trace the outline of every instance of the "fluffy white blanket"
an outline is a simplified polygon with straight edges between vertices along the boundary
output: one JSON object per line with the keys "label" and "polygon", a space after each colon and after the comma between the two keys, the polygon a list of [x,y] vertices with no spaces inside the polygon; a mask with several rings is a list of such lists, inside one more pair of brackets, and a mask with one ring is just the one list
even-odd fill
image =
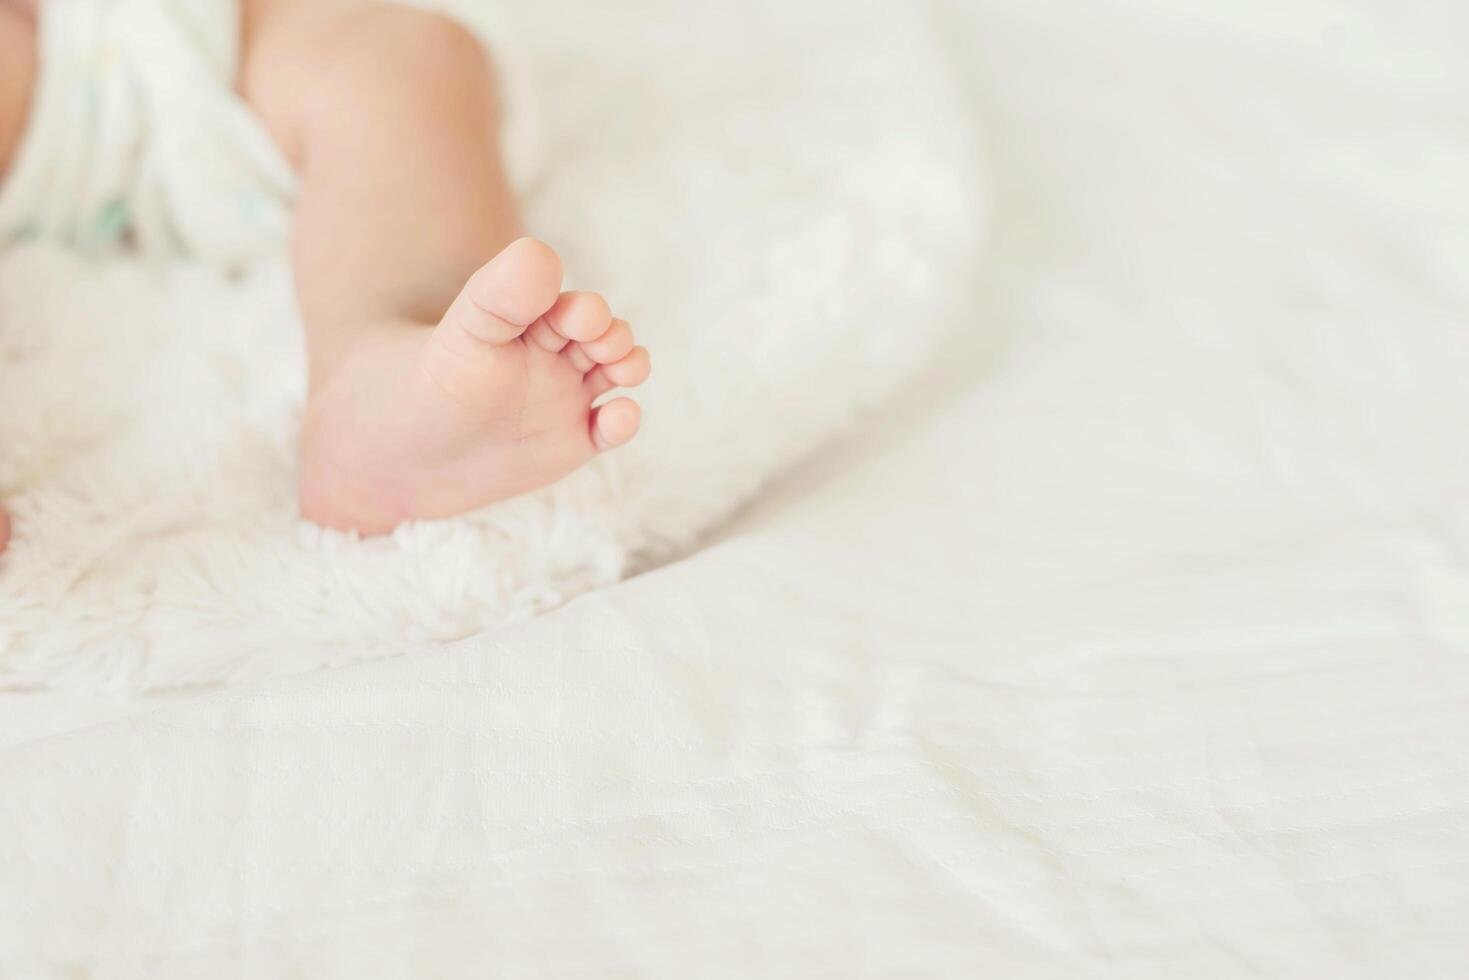
{"label": "fluffy white blanket", "polygon": [[556,5],[525,3],[516,11],[545,135],[541,169],[526,186],[532,229],[564,250],[574,285],[606,290],[655,351],[659,375],[644,397],[647,424],[639,442],[550,489],[456,521],[405,527],[389,540],[361,542],[301,524],[293,510],[293,445],[303,386],[299,332],[284,268],[266,268],[233,283],[202,269],[83,264],[57,251],[31,247],[0,258],[0,488],[18,520],[15,544],[0,565],[0,685],[156,688],[224,681],[384,655],[423,641],[452,641],[546,609],[684,549],[768,479],[881,399],[943,340],[947,284],[971,257],[976,207],[970,133],[921,17],[888,4],[754,2],[719,11],[669,0],[646,0],[631,11],[624,5],[578,4],[574,30]]}

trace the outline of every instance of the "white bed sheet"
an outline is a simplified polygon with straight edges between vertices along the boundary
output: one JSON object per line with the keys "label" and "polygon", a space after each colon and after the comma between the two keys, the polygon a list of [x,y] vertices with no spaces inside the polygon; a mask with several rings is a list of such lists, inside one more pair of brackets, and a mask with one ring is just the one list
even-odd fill
{"label": "white bed sheet", "polygon": [[[1469,355],[1469,68],[1457,56],[1460,9],[1448,3],[1395,13],[1366,3],[1217,4],[984,1],[936,7],[973,70],[975,103],[994,133],[998,243],[965,334],[917,393],[854,442],[793,478],[696,557],[582,599],[538,621],[451,649],[217,694],[50,736],[39,710],[0,757],[0,976],[775,976],[1464,977],[1469,965],[1469,454],[1463,453]],[[986,356],[996,333],[1011,339],[1002,357]]]}

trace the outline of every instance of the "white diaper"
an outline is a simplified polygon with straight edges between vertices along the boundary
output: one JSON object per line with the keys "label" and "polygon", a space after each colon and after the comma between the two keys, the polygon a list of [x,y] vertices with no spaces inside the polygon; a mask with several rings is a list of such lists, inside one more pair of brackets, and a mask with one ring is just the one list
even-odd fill
{"label": "white diaper", "polygon": [[[287,236],[297,178],[257,118],[237,93],[240,22],[238,0],[42,0],[39,30],[40,71],[26,132],[0,194],[0,244],[40,237],[96,254],[131,246],[154,254],[191,255],[223,266],[239,266],[280,248]],[[519,165],[528,154],[525,126],[530,118],[511,91],[509,147]],[[506,84],[521,85],[514,71],[506,70]]]}

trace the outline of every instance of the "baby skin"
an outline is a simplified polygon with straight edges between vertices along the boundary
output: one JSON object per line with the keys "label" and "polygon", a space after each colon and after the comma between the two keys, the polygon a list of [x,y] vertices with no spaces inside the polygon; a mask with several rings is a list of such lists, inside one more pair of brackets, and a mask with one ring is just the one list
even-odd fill
{"label": "baby skin", "polygon": [[[562,263],[551,246],[523,236],[519,209],[501,158],[495,74],[479,41],[457,23],[435,15],[372,0],[244,0],[239,90],[301,176],[291,245],[294,277],[307,339],[309,391],[300,450],[299,502],[302,516],[323,525],[374,536],[408,521],[457,515],[549,484],[637,435],[641,409],[626,396],[598,403],[612,389],[637,387],[650,376],[649,354],[599,294],[562,291]],[[26,0],[0,0],[0,176],[22,132],[35,67],[34,12]],[[9,522],[0,509],[0,549],[9,534]]]}

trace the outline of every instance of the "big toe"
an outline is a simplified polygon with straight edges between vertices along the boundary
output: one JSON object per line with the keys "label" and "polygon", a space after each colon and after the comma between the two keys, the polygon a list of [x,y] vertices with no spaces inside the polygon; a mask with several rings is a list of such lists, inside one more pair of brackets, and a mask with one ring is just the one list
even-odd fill
{"label": "big toe", "polygon": [[561,259],[549,245],[532,238],[522,238],[510,244],[472,276],[445,318],[445,322],[482,341],[493,343],[507,343],[516,338],[555,304],[560,293],[563,271]]}

